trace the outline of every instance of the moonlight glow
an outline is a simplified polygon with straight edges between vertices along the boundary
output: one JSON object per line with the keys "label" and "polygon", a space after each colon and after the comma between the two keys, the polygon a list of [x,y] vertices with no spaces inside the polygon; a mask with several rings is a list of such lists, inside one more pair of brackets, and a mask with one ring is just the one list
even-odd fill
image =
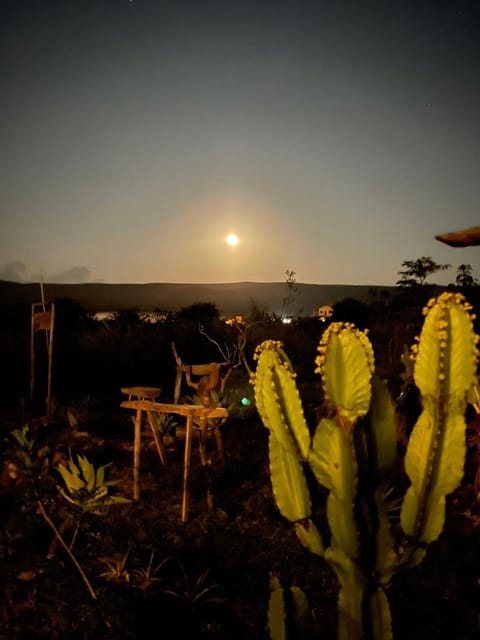
{"label": "moonlight glow", "polygon": [[230,246],[234,247],[235,246],[239,243],[239,239],[237,235],[233,233],[230,233],[226,238],[226,243]]}

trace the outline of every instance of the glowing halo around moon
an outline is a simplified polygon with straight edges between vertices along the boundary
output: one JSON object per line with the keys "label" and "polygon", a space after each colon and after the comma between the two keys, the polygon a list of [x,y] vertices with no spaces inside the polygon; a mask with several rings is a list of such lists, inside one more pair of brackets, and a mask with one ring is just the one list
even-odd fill
{"label": "glowing halo around moon", "polygon": [[225,239],[226,242],[229,246],[234,247],[238,245],[239,241],[239,237],[234,233],[230,233]]}

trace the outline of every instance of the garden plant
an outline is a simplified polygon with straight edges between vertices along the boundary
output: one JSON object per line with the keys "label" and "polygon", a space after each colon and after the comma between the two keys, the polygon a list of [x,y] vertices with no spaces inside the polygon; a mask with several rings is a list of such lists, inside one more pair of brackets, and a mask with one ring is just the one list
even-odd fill
{"label": "garden plant", "polygon": [[[461,294],[445,292],[428,303],[420,336],[410,351],[414,361],[413,380],[421,396],[421,412],[410,436],[404,458],[398,456],[394,405],[386,383],[375,376],[373,348],[366,333],[349,323],[332,322],[321,338],[316,363],[322,382],[324,412],[312,434],[305,418],[293,368],[281,342],[266,340],[256,350],[257,367],[253,379],[257,409],[269,434],[269,463],[274,498],[281,513],[293,523],[298,538],[310,552],[324,558],[334,571],[338,581],[338,639],[343,640],[394,638],[388,591],[394,574],[421,564],[431,544],[439,538],[445,523],[447,498],[460,484],[464,471],[467,426],[465,417],[469,396],[476,384],[478,338],[474,331],[470,307]],[[287,619],[282,585],[273,582],[269,614],[272,640],[286,637]],[[325,515],[328,527],[318,522],[308,473],[328,492]],[[303,625],[308,612],[303,591],[296,588],[290,592],[297,625]]]}

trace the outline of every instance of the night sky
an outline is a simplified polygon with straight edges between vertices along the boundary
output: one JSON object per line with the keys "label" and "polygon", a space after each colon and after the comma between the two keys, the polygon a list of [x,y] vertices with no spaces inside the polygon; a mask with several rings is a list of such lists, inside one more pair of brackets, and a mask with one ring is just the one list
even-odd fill
{"label": "night sky", "polygon": [[[286,269],[294,270],[298,283],[395,285],[402,261],[428,256],[453,268],[432,278],[436,283],[454,282],[457,265],[469,262],[480,279],[480,247],[451,248],[433,239],[438,234],[480,224],[480,0],[392,1],[266,1],[60,0],[8,0],[0,2],[0,279],[63,282],[105,281],[110,283],[284,281]],[[234,248],[224,241],[231,232],[241,240]]]}

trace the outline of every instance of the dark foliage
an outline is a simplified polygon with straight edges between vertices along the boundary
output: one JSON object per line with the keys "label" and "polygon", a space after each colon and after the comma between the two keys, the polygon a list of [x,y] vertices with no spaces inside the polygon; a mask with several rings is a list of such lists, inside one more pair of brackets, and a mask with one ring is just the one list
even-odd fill
{"label": "dark foliage", "polygon": [[367,329],[370,325],[370,316],[371,314],[369,305],[363,302],[351,298],[347,298],[334,304],[334,309],[333,320],[337,322],[350,322],[356,325],[360,329]]}
{"label": "dark foliage", "polygon": [[[149,441],[145,438],[141,458],[142,501],[114,507],[101,516],[83,515],[72,547],[98,598],[93,600],[67,554],[60,547],[49,560],[46,555],[54,535],[38,509],[39,498],[57,527],[66,519],[70,507],[58,492],[59,475],[54,468],[71,453],[81,453],[96,465],[112,462],[109,472],[119,495],[132,496],[132,428],[131,413],[119,408],[121,386],[141,385],[161,387],[163,400],[171,399],[175,368],[172,341],[184,362],[218,361],[235,344],[237,333],[220,320],[215,305],[202,303],[177,314],[164,314],[163,321],[150,324],[133,311],[107,322],[95,322],[78,306],[62,299],[59,304],[54,347],[53,387],[56,411],[49,421],[42,420],[46,357],[45,341],[37,340],[38,387],[35,406],[29,405],[30,307],[20,306],[8,310],[2,318],[1,358],[8,377],[1,390],[0,489],[0,638],[94,638],[136,639],[151,638],[229,638],[233,640],[266,640],[269,574],[278,574],[283,584],[301,586],[310,598],[316,637],[332,640],[336,637],[336,580],[327,563],[307,552],[296,539],[292,526],[277,511],[272,494],[267,459],[268,434],[253,408],[241,408],[239,393],[230,419],[222,426],[227,463],[222,470],[212,456],[210,467],[203,469],[194,450],[190,522],[181,524],[181,488],[183,468],[183,445],[180,439],[168,450],[168,467],[162,467]],[[479,635],[480,513],[476,481],[480,449],[475,415],[469,412],[471,424],[468,457],[462,486],[448,499],[447,528],[419,567],[397,576],[388,589],[393,615],[395,640],[472,640]],[[349,298],[335,306],[335,318],[369,328],[376,355],[377,367],[388,380],[397,403],[400,453],[419,411],[416,388],[405,384],[400,356],[405,345],[410,345],[422,322],[421,309],[432,291],[424,286],[421,291],[399,291],[397,296],[377,295],[370,306]],[[278,318],[257,311],[249,320],[244,356],[252,368],[254,347],[265,338],[282,340],[296,370],[308,423],[314,429],[323,400],[314,367],[317,345],[327,323],[307,317],[285,326]],[[33,470],[20,466],[10,433],[27,422],[37,437]],[[236,366],[229,379],[237,390],[249,389],[247,372]],[[214,496],[214,508],[207,509],[206,493],[209,486]],[[319,493],[316,517],[320,518],[325,496]],[[65,538],[71,543],[76,524],[66,529]],[[471,302],[478,304],[474,287]]]}
{"label": "dark foliage", "polygon": [[209,302],[204,303],[195,303],[187,307],[182,307],[176,314],[177,320],[181,323],[199,324],[208,325],[219,319],[220,315],[220,312],[215,303]]}

